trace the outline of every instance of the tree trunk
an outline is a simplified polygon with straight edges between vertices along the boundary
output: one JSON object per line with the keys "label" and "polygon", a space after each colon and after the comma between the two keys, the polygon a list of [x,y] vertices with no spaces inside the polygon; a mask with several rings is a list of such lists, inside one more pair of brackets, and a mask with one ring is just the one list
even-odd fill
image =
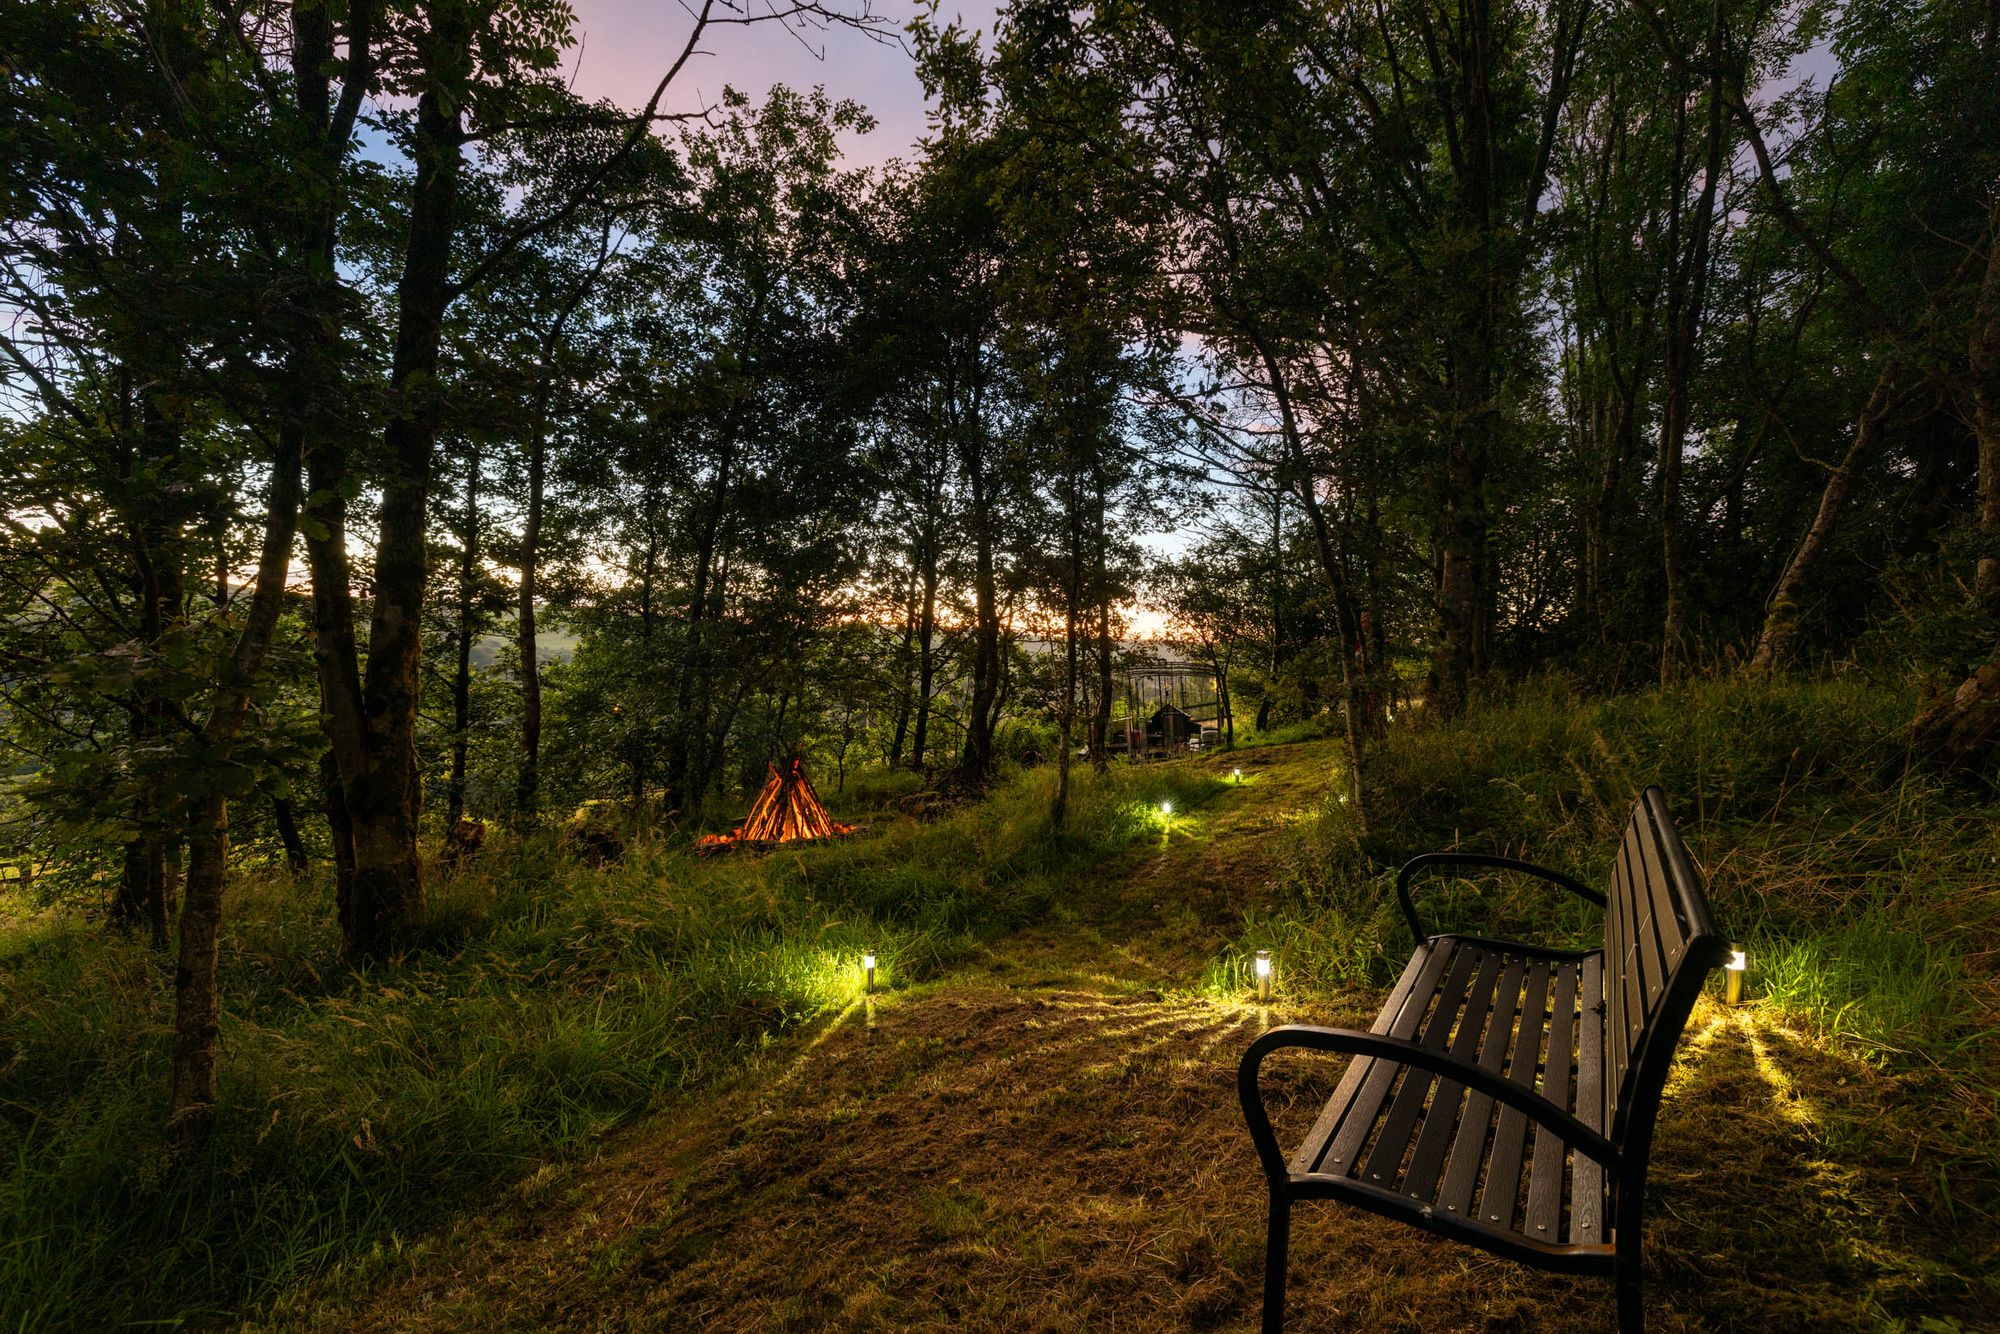
{"label": "tree trunk", "polygon": [[[191,810],[188,869],[181,913],[168,1130],[175,1143],[190,1147],[205,1141],[214,1122],[216,1051],[220,1001],[216,970],[227,860],[227,805],[219,790],[200,793]],[[303,424],[294,420],[281,426],[271,477],[256,586],[238,638],[220,670],[216,695],[202,729],[202,743],[213,752],[228,752],[248,713],[250,692],[271,643],[281,614],[298,514]]]}
{"label": "tree trunk", "polygon": [[1983,546],[1976,574],[1976,591],[1990,613],[2000,617],[2000,203],[1995,203],[1988,238],[1988,258],[1973,317],[1968,352],[1968,370],[1978,456],[1980,533]]}
{"label": "tree trunk", "polygon": [[[1988,238],[1989,252],[1981,289],[1977,298],[1968,350],[1968,372],[1978,450],[1980,530],[1984,544],[1977,572],[1976,593],[1990,611],[2000,599],[2000,204],[1995,204]],[[2000,736],[2000,648],[1996,648],[1993,659],[1979,668],[1951,694],[1934,702],[1917,719],[1912,730],[1912,750],[1918,757],[1951,768],[1970,768],[1987,760]]]}
{"label": "tree trunk", "polygon": [[902,631],[895,658],[895,668],[898,680],[890,742],[885,758],[889,769],[901,768],[913,710],[914,645],[917,615],[917,584],[916,563],[913,559],[910,576],[902,601]]}
{"label": "tree trunk", "polygon": [[[220,996],[216,969],[227,863],[227,806],[220,792],[206,792],[194,804],[188,837],[189,861],[182,905],[167,1129],[171,1140],[187,1149],[205,1142],[214,1124]],[[290,417],[280,423],[271,473],[256,585],[232,651],[224,664],[203,732],[204,745],[223,750],[237,737],[248,710],[251,691],[280,619],[302,501],[300,483],[310,415],[328,387],[331,353],[324,333],[310,333],[287,353]],[[317,143],[302,173],[317,202],[297,234],[299,270],[307,281],[310,305],[335,284],[336,182],[371,69],[372,3],[356,0],[347,8],[348,56],[342,99],[335,107],[326,70],[333,57],[331,17],[326,7],[294,12],[293,84],[298,117]],[[324,331],[332,320],[305,320],[307,327]]]}
{"label": "tree trunk", "polygon": [[1681,150],[1686,128],[1686,101],[1679,101],[1676,117],[1676,168],[1670,187],[1674,191],[1669,211],[1667,320],[1668,328],[1664,363],[1665,397],[1660,440],[1661,515],[1666,601],[1660,662],[1660,684],[1670,684],[1686,648],[1687,577],[1682,549],[1681,483],[1689,412],[1689,385],[1696,356],[1707,283],[1709,242],[1718,180],[1722,171],[1721,26],[1719,8],[1711,27],[1703,182],[1690,224],[1685,256],[1681,246],[1682,192]]}
{"label": "tree trunk", "polygon": [[940,581],[937,544],[934,534],[927,533],[920,546],[921,598],[915,635],[917,678],[914,704],[915,714],[910,761],[911,768],[920,771],[924,768],[927,751],[936,664],[935,640],[937,596]]}
{"label": "tree trunk", "polygon": [[960,780],[971,787],[983,786],[991,775],[993,763],[993,715],[1000,692],[1000,638],[994,546],[995,540],[993,481],[987,474],[984,431],[976,385],[971,419],[961,431],[962,468],[968,485],[971,535],[974,547],[974,639],[972,695],[968,712],[965,747],[960,766]]}
{"label": "tree trunk", "polygon": [[1489,0],[1472,0],[1463,6],[1453,51],[1453,77],[1462,145],[1453,155],[1453,221],[1470,242],[1472,271],[1467,277],[1469,304],[1452,314],[1446,376],[1451,415],[1447,422],[1438,593],[1439,635],[1434,660],[1435,692],[1431,710],[1442,719],[1461,713],[1468,703],[1472,676],[1484,659],[1487,545],[1490,520],[1485,489],[1498,416],[1493,383],[1501,266],[1495,204],[1495,105],[1489,65],[1493,44]]}
{"label": "tree trunk", "polygon": [[295,811],[291,801],[283,797],[273,797],[272,802],[273,820],[285,850],[288,870],[295,877],[304,877],[310,871],[310,858],[297,824]]}
{"label": "tree trunk", "polygon": [[1095,767],[1100,773],[1108,768],[1109,753],[1108,736],[1112,711],[1113,659],[1114,647],[1111,637],[1111,591],[1108,568],[1107,503],[1102,473],[1100,469],[1095,476],[1092,537],[1094,549],[1093,600],[1096,613],[1095,652],[1097,683],[1096,699],[1089,740],[1089,753]]}
{"label": "tree trunk", "polygon": [[1860,463],[1871,453],[1896,402],[1897,367],[1893,360],[1884,363],[1869,397],[1857,419],[1849,447],[1838,464],[1831,470],[1812,524],[1782,572],[1768,600],[1764,625],[1747,667],[1754,673],[1768,673],[1787,667],[1800,616],[1803,593],[1810,574],[1830,542]]}
{"label": "tree trunk", "polygon": [[705,775],[696,776],[697,750],[705,751],[712,673],[706,648],[712,582],[716,577],[724,517],[731,495],[738,418],[733,408],[727,410],[720,430],[716,470],[697,536],[694,571],[688,603],[685,657],[676,690],[674,727],[668,749],[665,801],[691,810],[707,786]]}
{"label": "tree trunk", "polygon": [[602,275],[612,252],[612,222],[608,218],[601,237],[598,258],[588,274],[579,282],[551,324],[541,346],[541,369],[527,469],[527,491],[521,554],[517,633],[522,694],[522,743],[515,797],[516,816],[526,823],[536,819],[540,802],[539,746],[542,726],[542,714],[535,600],[538,593],[540,545],[546,499],[546,465],[555,361],[571,319]]}
{"label": "tree trunk", "polygon": [[515,795],[516,817],[530,823],[538,814],[540,802],[539,746],[542,726],[542,711],[536,617],[541,533],[545,500],[547,435],[545,391],[528,457],[526,511],[524,520],[517,608],[517,644],[522,696],[521,749]]}
{"label": "tree trunk", "polygon": [[[398,292],[399,318],[390,384],[395,406],[383,437],[390,472],[383,486],[367,664],[363,687],[363,734],[358,767],[350,772],[337,747],[353,838],[354,865],[346,947],[356,957],[384,957],[413,932],[425,915],[418,844],[421,790],[415,739],[421,684],[421,617],[427,570],[427,510],[439,406],[438,372],[461,159],[460,105],[432,89],[419,98],[413,147],[416,169],[409,237]],[[432,35],[446,59],[460,59],[470,43],[466,14],[454,4],[441,15],[447,30]]]}
{"label": "tree trunk", "polygon": [[464,813],[470,717],[471,663],[475,628],[478,531],[478,488],[481,466],[480,454],[476,448],[468,453],[466,493],[459,572],[457,654],[453,683],[453,728],[452,763],[448,786],[446,828],[456,825]]}
{"label": "tree trunk", "polygon": [[187,893],[181,915],[179,954],[175,978],[175,1013],[167,1131],[171,1141],[186,1150],[204,1144],[213,1129],[216,1109],[216,1073],[220,1002],[217,967],[227,849],[226,801],[219,792],[209,792],[198,802],[192,823]]}
{"label": "tree trunk", "polygon": [[1330,527],[1317,498],[1315,477],[1307,462],[1284,371],[1258,333],[1247,331],[1267,371],[1279,411],[1282,436],[1294,476],[1293,487],[1307,515],[1322,568],[1333,595],[1341,643],[1338,657],[1341,669],[1344,726],[1348,744],[1350,801],[1355,828],[1365,833],[1367,826],[1365,773],[1367,720],[1362,696],[1363,682],[1354,660],[1359,628],[1351,594],[1332,539]]}
{"label": "tree trunk", "polygon": [[1079,682],[1078,623],[1082,559],[1080,519],[1078,513],[1076,477],[1072,474],[1066,488],[1066,529],[1067,543],[1064,597],[1064,633],[1065,655],[1064,686],[1059,722],[1057,765],[1057,787],[1051,810],[1051,823],[1057,831],[1065,828],[1070,792],[1071,754],[1074,747],[1074,722],[1077,712],[1077,691]]}

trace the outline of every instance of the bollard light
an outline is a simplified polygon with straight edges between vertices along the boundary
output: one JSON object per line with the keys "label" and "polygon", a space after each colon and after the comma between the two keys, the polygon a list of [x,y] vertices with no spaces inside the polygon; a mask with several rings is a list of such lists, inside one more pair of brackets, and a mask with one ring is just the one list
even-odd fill
{"label": "bollard light", "polygon": [[1172,813],[1172,804],[1170,800],[1162,800],[1160,804],[1160,812],[1163,817],[1170,817]]}
{"label": "bollard light", "polygon": [[1725,1004],[1734,1006],[1742,1004],[1744,995],[1744,980],[1747,967],[1746,952],[1734,949],[1724,967]]}
{"label": "bollard light", "polygon": [[1261,949],[1255,952],[1253,967],[1256,984],[1257,996],[1260,1001],[1268,1001],[1271,995],[1272,961],[1270,951],[1266,949]]}
{"label": "bollard light", "polygon": [[1232,780],[1239,785],[1242,780],[1243,773],[1240,767],[1232,769]]}
{"label": "bollard light", "polygon": [[862,955],[862,965],[864,976],[864,992],[872,993],[875,988],[876,956],[872,952]]}

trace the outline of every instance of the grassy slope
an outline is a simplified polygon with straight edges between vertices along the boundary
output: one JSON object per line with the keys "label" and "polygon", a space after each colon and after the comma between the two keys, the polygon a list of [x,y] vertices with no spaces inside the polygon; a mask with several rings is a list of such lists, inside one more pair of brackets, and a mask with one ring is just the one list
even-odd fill
{"label": "grassy slope", "polygon": [[884,982],[929,977],[994,933],[1044,918],[1106,854],[1152,834],[1158,799],[1198,800],[1210,782],[1196,773],[1155,771],[1082,782],[1069,835],[1051,834],[1043,774],[1011,782],[985,804],[925,825],[852,806],[840,813],[872,827],[844,845],[710,860],[643,846],[602,872],[579,865],[552,840],[492,848],[478,869],[438,881],[428,946],[395,965],[360,975],[339,963],[328,885],[265,880],[235,886],[224,949],[223,1118],[212,1152],[200,1162],[174,1164],[157,1134],[166,1080],[172,961],[79,924],[28,925],[0,942],[0,1328],[100,1328],[130,1320],[212,1319],[252,1308],[448,1218],[499,1186],[590,1146],[611,1126],[708,1086],[777,1033],[848,1002],[864,946],[879,953]]}
{"label": "grassy slope", "polygon": [[[1978,1328],[1999,1293],[1992,1082],[1993,804],[1881,772],[1909,703],[1838,683],[1773,689],[1704,685],[1660,697],[1590,704],[1546,688],[1455,727],[1399,736],[1384,758],[1374,834],[1358,849],[1345,811],[1321,806],[1336,745],[1305,742],[1191,765],[1252,771],[1159,839],[1118,852],[1052,922],[1011,935],[964,966],[772,1049],[725,1092],[618,1138],[599,1159],[542,1179],[376,1271],[373,1282],[297,1294],[288,1316],[328,1328],[1078,1329],[1250,1328],[1261,1261],[1261,1184],[1233,1101],[1235,1056],[1261,1023],[1367,1020],[1390,962],[1409,949],[1387,907],[1385,867],[1412,848],[1450,844],[1523,851],[1598,875],[1632,789],[1657,778],[1674,794],[1724,920],[1744,931],[1762,1000],[1747,1009],[1698,1008],[1663,1117],[1649,1196],[1648,1259],[1655,1329]],[[1605,1285],[1538,1275],[1337,1207],[1304,1210],[1295,1235],[1295,1329],[1594,1329],[1610,1318]],[[1589,928],[1531,891],[1498,883],[1447,885],[1440,908],[1511,930],[1560,935]],[[1305,1063],[1275,1069],[1271,1095],[1282,1131],[1301,1132],[1330,1087],[1329,1069]],[[1285,990],[1270,1014],[1244,1003],[1240,959],[1259,944],[1280,949]]]}
{"label": "grassy slope", "polygon": [[[652,854],[600,875],[524,850],[449,890],[438,951],[373,980],[338,973],[317,905],[268,889],[252,896],[232,954],[231,1126],[207,1195],[141,1171],[160,1070],[160,984],[143,954],[61,932],[3,960],[10,1057],[0,1090],[26,1169],[7,1180],[11,1247],[1,1300],[101,1293],[93,1312],[145,1314],[258,1302],[276,1323],[347,1327],[1078,1328],[1249,1327],[1262,1247],[1260,1184],[1233,1099],[1235,1055],[1261,1022],[1367,1020],[1386,974],[1408,949],[1382,872],[1410,850],[1453,844],[1519,852],[1599,876],[1632,789],[1657,779],[1674,798],[1723,920],[1745,936],[1761,1001],[1744,1011],[1699,1008],[1663,1120],[1650,1199],[1649,1266],[1657,1328],[1972,1328],[2000,1294],[1993,1075],[1996,806],[1886,768],[1908,701],[1838,683],[1779,687],[1696,686],[1661,697],[1586,703],[1548,686],[1459,725],[1398,735],[1380,755],[1373,834],[1358,843],[1346,810],[1323,806],[1338,745],[1309,741],[1121,775],[1086,800],[1080,839],[1050,839],[1029,783],[936,826],[881,819],[860,841],[799,856],[703,864]],[[1531,1274],[1339,1208],[1306,1210],[1296,1232],[1298,1329],[1590,1328],[1608,1318],[1603,1285]],[[1438,912],[1506,931],[1587,935],[1592,923],[1527,888],[1496,882],[1439,886]],[[1325,1066],[1276,1071],[1280,1128],[1300,1132],[1331,1084]],[[1243,1003],[1241,959],[1265,944],[1279,949],[1284,991],[1270,1015]],[[862,941],[882,942],[897,988],[870,1006],[855,1002],[849,960]],[[209,1245],[206,1285],[148,1285]],[[110,1211],[62,1204],[96,1182],[117,1193]],[[1181,811],[1164,831],[1142,804],[1172,791]],[[598,1132],[650,1105],[666,1109],[604,1140]]]}

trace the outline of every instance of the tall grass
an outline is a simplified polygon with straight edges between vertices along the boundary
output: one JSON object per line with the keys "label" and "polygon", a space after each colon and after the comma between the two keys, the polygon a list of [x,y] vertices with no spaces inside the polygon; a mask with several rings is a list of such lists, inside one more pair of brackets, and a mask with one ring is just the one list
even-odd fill
{"label": "tall grass", "polygon": [[1191,771],[1151,769],[1079,776],[1066,831],[1049,827],[1047,774],[1017,776],[986,800],[929,824],[877,814],[861,836],[835,845],[706,859],[645,842],[602,871],[579,864],[551,837],[494,846],[474,869],[437,883],[424,946],[391,965],[356,972],[340,961],[328,886],[259,878],[232,886],[222,964],[225,1005],[219,1130],[201,1158],[174,1160],[159,1134],[169,1056],[171,963],[145,947],[76,921],[39,922],[0,941],[0,1320],[7,1328],[103,1328],[129,1322],[216,1321],[254,1311],[321,1274],[385,1249],[549,1160],[579,1151],[618,1123],[710,1082],[773,1032],[851,1001],[864,948],[879,955],[879,981],[894,987],[935,975],[987,934],[1041,917],[1058,898],[1088,891],[1084,869],[1109,850],[1154,832],[1153,802],[1199,803],[1216,785]]}
{"label": "tall grass", "polygon": [[[1750,953],[1752,990],[1767,1004],[1869,1059],[1949,1067],[1971,1104],[1993,1106],[1994,1021],[2000,1017],[1993,962],[2000,957],[2000,805],[1989,791],[1950,787],[1901,766],[1902,739],[1915,699],[1856,678],[1793,682],[1703,681],[1640,695],[1593,699],[1554,679],[1539,682],[1446,725],[1397,727],[1371,760],[1371,825],[1364,838],[1338,803],[1298,837],[1278,907],[1253,915],[1219,977],[1247,950],[1278,947],[1292,985],[1327,989],[1384,981],[1411,948],[1393,893],[1394,867],[1411,854],[1440,847],[1511,853],[1603,883],[1630,803],[1646,783],[1660,784],[1707,879],[1717,919]],[[1423,910],[1435,922],[1557,941],[1590,941],[1600,930],[1597,914],[1562,894],[1512,876],[1425,882]],[[1968,1118],[1964,1130],[1995,1146],[1993,1118]]]}

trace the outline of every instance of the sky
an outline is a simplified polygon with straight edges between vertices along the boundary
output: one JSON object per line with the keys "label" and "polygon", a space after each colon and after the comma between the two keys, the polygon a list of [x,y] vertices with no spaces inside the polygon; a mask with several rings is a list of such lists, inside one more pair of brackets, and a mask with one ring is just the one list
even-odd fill
{"label": "sky", "polygon": [[[880,125],[866,137],[850,137],[843,146],[851,166],[875,165],[897,156],[907,156],[925,129],[925,101],[908,47],[842,28],[795,33],[773,21],[742,27],[712,27],[669,93],[670,110],[689,110],[715,101],[724,85],[732,85],[759,103],[774,83],[805,89],[821,85],[833,99],[850,99],[868,108]],[[571,53],[573,87],[584,96],[608,98],[630,110],[642,106],[685,43],[694,21],[678,0],[573,0],[582,40]],[[959,15],[965,27],[991,34],[998,0],[944,0],[942,15]],[[872,11],[886,20],[887,36],[900,39],[903,27],[926,7],[912,0],[872,0]],[[775,0],[742,0],[752,14],[771,11]],[[844,0],[854,10],[862,0]]]}

